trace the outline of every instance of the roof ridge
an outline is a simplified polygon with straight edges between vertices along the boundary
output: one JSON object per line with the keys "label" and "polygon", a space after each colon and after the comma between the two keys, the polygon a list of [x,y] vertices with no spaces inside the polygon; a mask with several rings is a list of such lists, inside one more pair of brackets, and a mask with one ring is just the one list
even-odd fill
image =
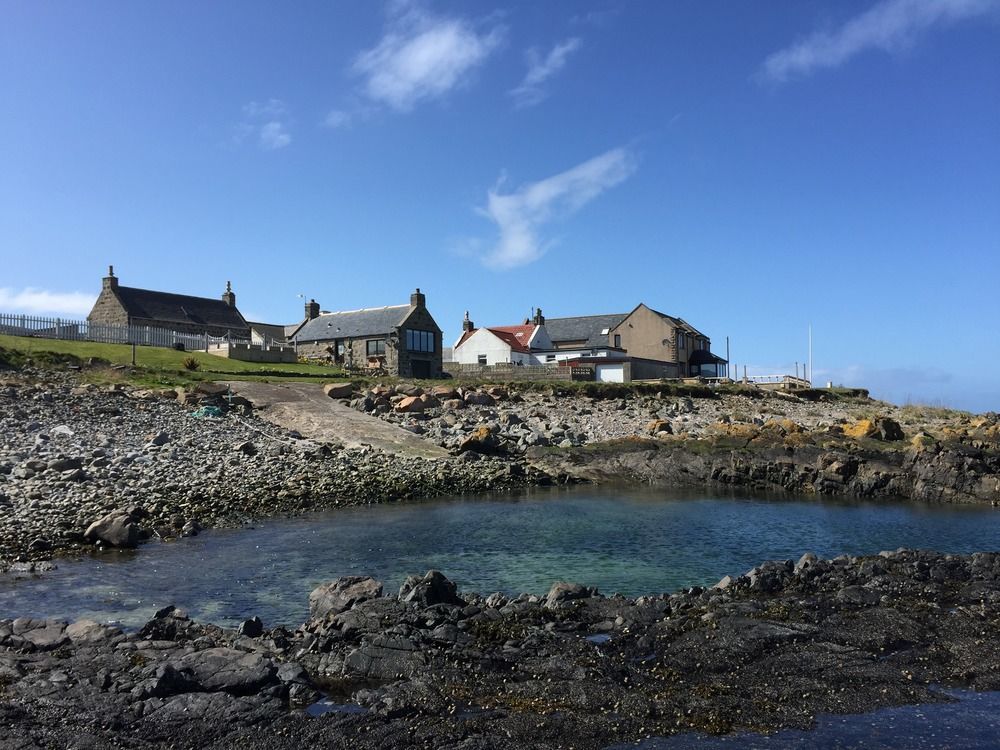
{"label": "roof ridge", "polygon": [[605,314],[598,314],[575,316],[567,316],[555,318],[550,317],[546,317],[546,322],[554,320],[560,320],[577,319],[588,318],[609,317],[621,315],[622,316],[628,316],[630,313],[607,313]]}
{"label": "roof ridge", "polygon": [[390,305],[367,308],[362,308],[351,310],[345,310],[321,312],[320,317],[327,315],[350,314],[348,313],[367,312],[397,308],[411,307],[409,304],[400,304],[398,305]]}
{"label": "roof ridge", "polygon": [[176,297],[180,297],[205,301],[216,302],[227,305],[229,304],[220,298],[199,296],[190,294],[185,294],[174,292],[170,292],[133,287],[119,286],[117,290],[123,290],[135,292],[140,292],[148,294],[153,294]]}

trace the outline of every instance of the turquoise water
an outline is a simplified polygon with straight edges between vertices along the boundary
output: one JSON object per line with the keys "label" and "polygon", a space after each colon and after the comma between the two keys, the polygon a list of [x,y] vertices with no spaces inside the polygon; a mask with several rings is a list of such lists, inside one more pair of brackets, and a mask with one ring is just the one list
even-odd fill
{"label": "turquoise water", "polygon": [[589,488],[570,490],[536,491],[518,496],[464,498],[418,503],[359,507],[264,523],[255,528],[213,531],[192,539],[145,544],[138,553],[113,553],[59,564],[59,569],[39,577],[16,579],[0,575],[0,616],[87,617],[135,627],[165,605],[176,604],[198,619],[229,626],[257,614],[267,626],[300,624],[308,615],[307,595],[317,584],[347,574],[367,574],[384,581],[387,591],[396,590],[406,576],[436,567],[458,583],[461,591],[545,593],[555,580],[569,580],[598,586],[602,593],[620,592],[632,596],[673,591],[690,585],[712,585],[725,574],[740,574],[764,560],[796,558],[807,550],[828,557],[844,553],[871,554],[904,546],[959,553],[1000,549],[1000,511],[987,507],[960,507],[705,495],[630,489]]}

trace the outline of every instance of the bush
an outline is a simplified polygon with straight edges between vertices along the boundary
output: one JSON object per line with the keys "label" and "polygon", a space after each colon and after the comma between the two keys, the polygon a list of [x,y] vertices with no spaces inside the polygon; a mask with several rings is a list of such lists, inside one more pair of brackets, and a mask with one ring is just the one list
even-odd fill
{"label": "bush", "polygon": [[187,357],[181,362],[184,368],[189,371],[197,371],[200,367],[200,362],[193,357]]}

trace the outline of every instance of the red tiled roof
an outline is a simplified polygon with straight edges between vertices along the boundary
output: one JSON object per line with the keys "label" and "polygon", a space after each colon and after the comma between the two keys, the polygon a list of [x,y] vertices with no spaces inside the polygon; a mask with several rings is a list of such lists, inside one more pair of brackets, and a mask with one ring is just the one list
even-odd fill
{"label": "red tiled roof", "polygon": [[[529,352],[529,341],[535,330],[536,325],[520,325],[512,326],[486,327],[489,331],[509,345],[513,351],[525,353]],[[481,329],[475,329],[471,331],[465,331],[457,343],[455,348],[459,347],[474,333]]]}

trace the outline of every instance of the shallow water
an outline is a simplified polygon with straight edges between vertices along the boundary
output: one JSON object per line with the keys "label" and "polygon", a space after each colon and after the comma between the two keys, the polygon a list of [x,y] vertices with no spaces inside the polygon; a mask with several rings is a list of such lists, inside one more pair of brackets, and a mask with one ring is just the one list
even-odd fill
{"label": "shallow water", "polygon": [[406,575],[437,568],[457,582],[461,591],[546,592],[554,580],[569,580],[598,586],[603,593],[619,592],[632,596],[673,591],[691,585],[712,585],[725,574],[738,575],[764,560],[794,558],[808,550],[828,558],[840,554],[871,554],[904,546],[959,553],[1000,549],[1000,511],[986,507],[960,507],[726,496],[603,487],[568,490],[534,491],[518,496],[464,498],[417,503],[359,507],[264,523],[255,528],[213,531],[192,539],[145,544],[138,553],[111,553],[59,565],[59,570],[26,580],[0,576],[0,617],[29,616],[74,619],[84,616],[134,627],[146,621],[158,609],[171,603],[181,607],[197,619],[230,626],[256,614],[268,625],[302,623],[308,616],[307,595],[318,583],[349,574],[369,574],[385,582],[387,591],[397,589]]}
{"label": "shallow water", "polygon": [[1000,692],[975,693],[970,691],[950,691],[956,702],[897,707],[879,710],[868,714],[818,717],[816,728],[807,731],[787,730],[769,735],[743,733],[718,737],[695,734],[681,735],[613,746],[610,750],[812,750],[816,747],[833,750],[992,750],[1000,747]]}

